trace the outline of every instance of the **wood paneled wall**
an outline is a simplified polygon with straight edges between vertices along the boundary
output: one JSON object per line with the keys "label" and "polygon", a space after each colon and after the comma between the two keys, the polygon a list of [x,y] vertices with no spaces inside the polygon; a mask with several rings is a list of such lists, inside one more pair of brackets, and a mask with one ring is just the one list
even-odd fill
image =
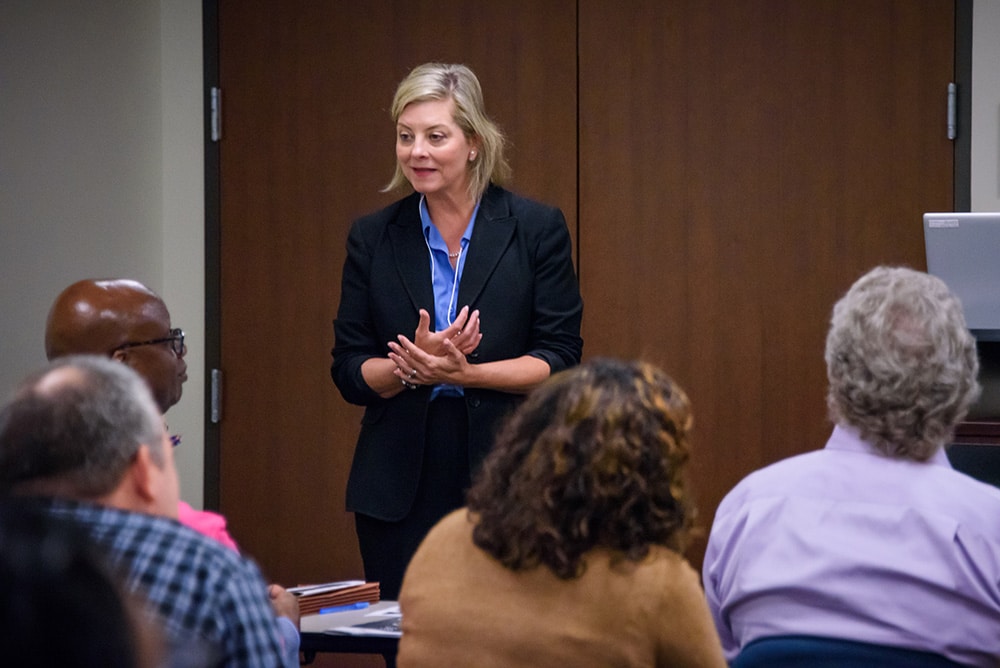
{"label": "wood paneled wall", "polygon": [[[824,339],[830,308],[856,277],[876,264],[902,264],[924,269],[921,213],[952,205],[952,148],[945,136],[945,91],[953,69],[953,3],[778,1],[651,2],[621,3],[580,1],[580,279],[586,302],[584,333],[586,354],[646,358],[663,366],[690,392],[695,412],[694,480],[705,528],[723,494],[750,471],[788,455],[823,446],[830,427],[825,417]],[[690,556],[700,562],[698,545]]]}
{"label": "wood paneled wall", "polygon": [[[561,206],[577,238],[584,313],[585,356],[640,357],[661,365],[688,390],[694,405],[696,425],[692,477],[706,530],[721,496],[747,472],[788,455],[822,446],[827,434],[822,353],[829,308],[857,276],[880,262],[924,267],[920,213],[952,207],[952,146],[945,137],[945,90],[953,69],[954,0],[566,0],[547,2],[382,1],[332,3],[219,1],[220,78],[225,102],[221,163],[220,360],[225,379],[219,458],[221,506],[237,539],[274,580],[293,583],[361,575],[352,520],[343,509],[344,488],[361,411],[342,402],[327,372],[346,235],[350,220],[391,200],[377,191],[390,177],[394,150],[388,108],[395,85],[412,66],[428,60],[467,62],[481,77],[488,107],[510,136],[516,191]],[[696,544],[690,556],[697,566],[703,546]]]}

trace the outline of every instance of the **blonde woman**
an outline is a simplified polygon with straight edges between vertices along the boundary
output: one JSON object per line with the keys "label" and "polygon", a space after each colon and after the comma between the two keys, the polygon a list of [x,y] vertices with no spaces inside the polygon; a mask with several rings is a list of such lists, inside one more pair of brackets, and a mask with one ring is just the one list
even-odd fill
{"label": "blonde woman", "polygon": [[355,222],[348,236],[340,302],[334,326],[332,378],[346,401],[366,407],[347,487],[347,509],[354,512],[366,579],[380,581],[383,598],[396,598],[407,562],[430,527],[446,513],[462,505],[471,478],[490,448],[497,422],[518,404],[524,394],[553,373],[579,363],[582,351],[581,326],[582,304],[572,261],[570,235],[560,210],[522,198],[500,187],[509,174],[501,131],[485,114],[480,83],[466,66],[432,63],[415,68],[399,85],[392,105],[397,163],[389,189],[408,187],[414,192],[386,208]]}

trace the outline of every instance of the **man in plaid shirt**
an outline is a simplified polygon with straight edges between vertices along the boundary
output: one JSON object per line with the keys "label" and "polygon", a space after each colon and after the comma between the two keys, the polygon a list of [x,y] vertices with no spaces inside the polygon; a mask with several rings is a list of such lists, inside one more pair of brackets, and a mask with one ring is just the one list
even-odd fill
{"label": "man in plaid shirt", "polygon": [[62,358],[22,383],[13,400],[0,410],[0,493],[34,497],[46,511],[84,526],[121,573],[128,589],[144,599],[161,627],[172,655],[166,658],[171,665],[271,667],[299,663],[283,651],[276,621],[260,571],[252,562],[176,521],[179,487],[172,448],[160,414],[144,381],[127,366],[101,357],[79,356]]}

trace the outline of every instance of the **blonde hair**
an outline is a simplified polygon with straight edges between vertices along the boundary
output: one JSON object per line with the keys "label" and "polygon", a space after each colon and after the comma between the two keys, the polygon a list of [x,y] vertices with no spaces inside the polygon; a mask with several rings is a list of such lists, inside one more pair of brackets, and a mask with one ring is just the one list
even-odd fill
{"label": "blonde hair", "polygon": [[[470,172],[469,193],[473,199],[478,199],[491,182],[502,186],[510,177],[511,171],[504,155],[506,141],[500,129],[485,113],[481,86],[475,74],[466,66],[458,64],[426,63],[413,69],[398,85],[391,108],[392,120],[397,122],[404,109],[412,103],[452,99],[454,103],[454,120],[467,138],[477,144],[478,157],[467,166]],[[400,166],[397,162],[392,179],[381,191],[388,192],[409,184]]]}

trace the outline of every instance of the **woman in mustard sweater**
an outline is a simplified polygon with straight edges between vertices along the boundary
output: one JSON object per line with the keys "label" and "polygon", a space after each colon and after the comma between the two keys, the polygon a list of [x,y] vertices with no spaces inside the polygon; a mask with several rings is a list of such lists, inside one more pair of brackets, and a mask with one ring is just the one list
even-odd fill
{"label": "woman in mustard sweater", "polygon": [[506,425],[469,494],[468,507],[451,513],[435,526],[419,548],[406,573],[400,598],[403,617],[398,666],[726,666],[697,574],[681,555],[693,515],[683,476],[689,453],[690,407],[684,392],[653,365],[599,359],[558,374],[532,392]]}

